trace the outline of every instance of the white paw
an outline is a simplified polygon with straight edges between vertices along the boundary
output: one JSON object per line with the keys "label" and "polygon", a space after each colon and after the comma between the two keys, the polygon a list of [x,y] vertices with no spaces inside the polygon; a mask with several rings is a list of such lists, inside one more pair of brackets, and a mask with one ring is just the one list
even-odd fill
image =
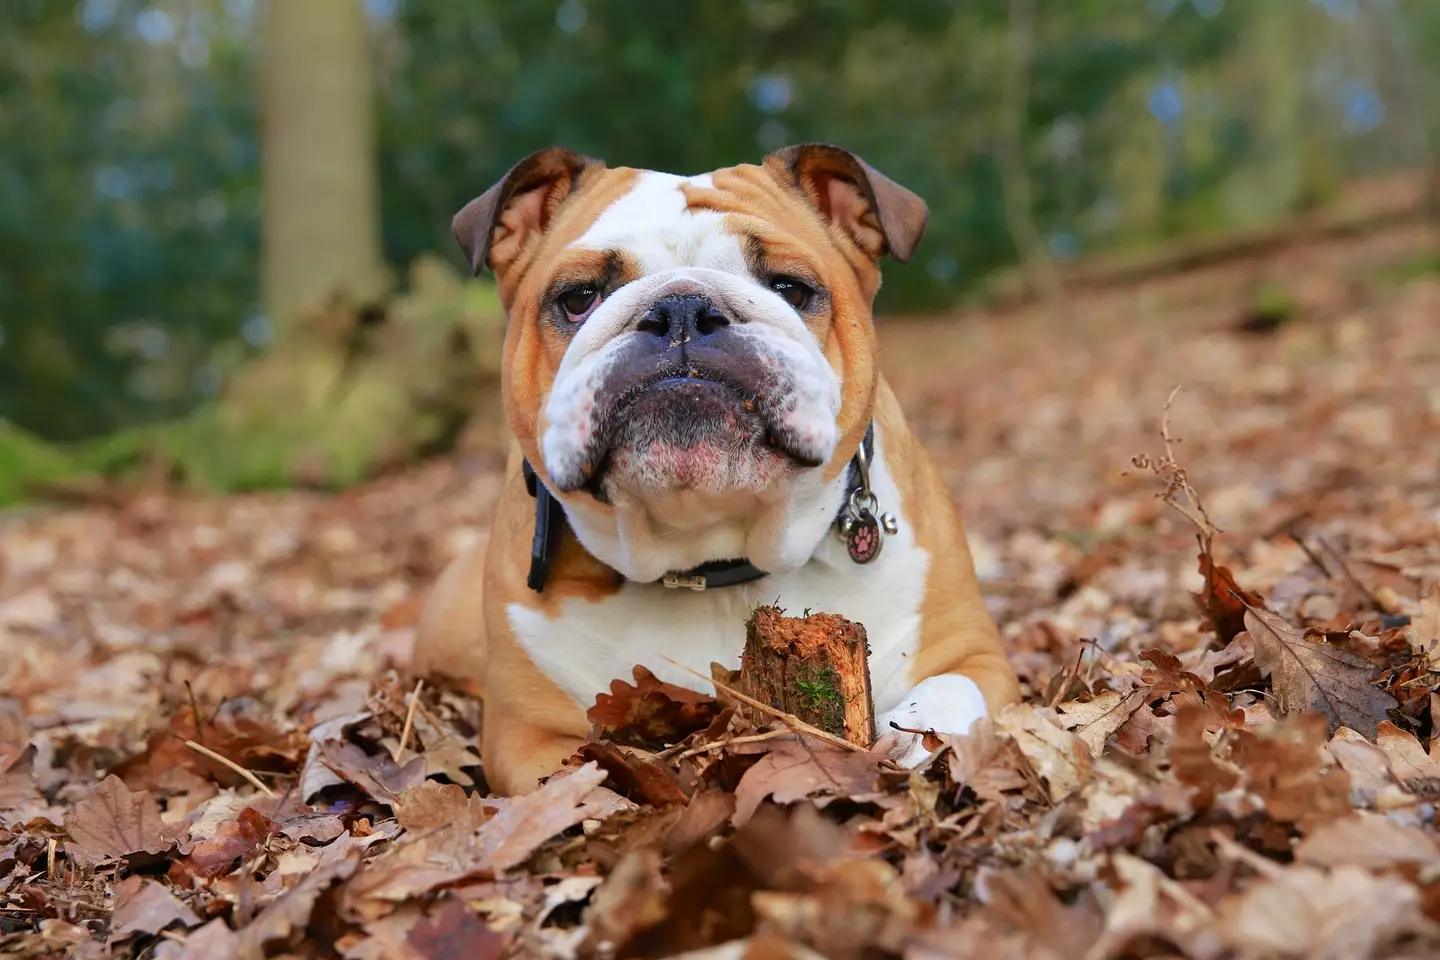
{"label": "white paw", "polygon": [[873,749],[883,753],[904,767],[911,768],[919,765],[933,753],[925,744],[923,733],[905,732],[894,727],[910,731],[932,731],[937,734],[966,735],[976,721],[989,715],[979,687],[970,678],[957,674],[942,674],[925,679],[915,686],[896,707],[880,716],[877,721],[877,739]]}

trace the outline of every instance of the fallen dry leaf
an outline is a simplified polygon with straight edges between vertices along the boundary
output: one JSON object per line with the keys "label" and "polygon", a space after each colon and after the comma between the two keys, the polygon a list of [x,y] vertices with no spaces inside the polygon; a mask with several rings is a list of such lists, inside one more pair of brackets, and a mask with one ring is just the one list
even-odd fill
{"label": "fallen dry leaf", "polygon": [[676,803],[683,804],[688,801],[688,796],[668,767],[654,759],[640,756],[607,742],[597,741],[582,745],[577,755],[583,760],[597,762],[609,775],[608,781],[619,794],[633,801],[660,807]]}
{"label": "fallen dry leaf", "polygon": [[602,786],[607,774],[596,763],[588,763],[561,778],[553,778],[534,793],[514,799],[480,830],[480,846],[485,850],[490,868],[500,874],[521,864],[545,841],[587,819],[601,819],[634,805]]}
{"label": "fallen dry leaf", "polygon": [[409,832],[418,832],[436,829],[461,820],[477,822],[484,819],[483,802],[479,797],[470,797],[459,784],[445,784],[428,780],[409,786],[396,796],[394,806],[396,817],[402,827]]}
{"label": "fallen dry leaf", "polygon": [[305,929],[318,900],[333,885],[351,876],[359,866],[357,859],[344,858],[324,863],[261,912],[251,923],[240,930],[237,939],[237,956],[264,956],[267,945],[275,941],[288,940],[294,933]]}
{"label": "fallen dry leaf", "polygon": [[1097,758],[1103,753],[1106,743],[1143,703],[1144,697],[1138,692],[1126,697],[1115,691],[1105,691],[1087,702],[1073,701],[1059,704],[1056,708],[1062,718],[1062,726],[1076,734],[1088,747],[1092,756]]}
{"label": "fallen dry leaf", "polygon": [[336,776],[380,802],[392,805],[398,793],[425,780],[427,765],[423,756],[413,756],[402,765],[397,765],[392,758],[383,753],[371,754],[349,741],[330,740],[318,744],[319,761]]}
{"label": "fallen dry leaf", "polygon": [[219,824],[210,838],[196,843],[182,863],[194,874],[201,877],[214,877],[230,871],[238,861],[252,856],[267,837],[279,830],[278,826],[253,808],[246,806],[235,819]]}
{"label": "fallen dry leaf", "polygon": [[133,874],[116,885],[114,910],[111,917],[111,941],[137,933],[155,934],[175,923],[180,923],[187,927],[194,926],[200,922],[195,913],[160,883]]}
{"label": "fallen dry leaf", "polygon": [[1255,642],[1257,663],[1270,675],[1277,700],[1283,713],[1290,714],[1310,710],[1321,712],[1328,720],[1332,733],[1338,726],[1347,726],[1372,738],[1388,711],[1399,706],[1395,699],[1370,683],[1377,671],[1370,661],[1327,643],[1307,640],[1303,633],[1275,614],[1258,608],[1247,611],[1245,622]]}
{"label": "fallen dry leaf", "polygon": [[1358,812],[1331,821],[1310,832],[1295,848],[1296,859],[1301,862],[1329,868],[1348,865],[1375,871],[1387,870],[1406,864],[1422,865],[1440,863],[1440,842],[1430,833],[1422,829],[1398,824],[1381,815]]}
{"label": "fallen dry leaf", "polygon": [[1208,617],[1219,641],[1224,644],[1231,642],[1237,634],[1246,629],[1245,615],[1249,609],[1265,609],[1263,600],[1238,585],[1232,572],[1225,566],[1216,564],[1207,551],[1202,549],[1199,556],[1199,572],[1203,579],[1203,588],[1195,597],[1196,604]]}
{"label": "fallen dry leaf", "polygon": [[1342,866],[1330,872],[1302,866],[1275,870],[1270,877],[1251,884],[1243,892],[1230,895],[1219,903],[1217,930],[1228,946],[1248,956],[1304,957],[1313,960],[1346,960],[1374,956],[1384,944],[1396,942],[1428,926],[1419,908],[1419,891],[1412,885],[1396,877],[1377,877],[1355,866]]}
{"label": "fallen dry leaf", "polygon": [[586,717],[595,725],[595,733],[614,743],[657,750],[681,741],[692,733],[706,729],[723,708],[713,697],[660,681],[646,668],[637,665],[633,670],[633,685],[617,679],[611,682],[611,693],[599,695]]}
{"label": "fallen dry leaf", "polygon": [[736,807],[731,821],[736,827],[744,826],[768,797],[777,803],[786,804],[814,796],[848,797],[873,792],[876,786],[877,758],[867,753],[844,751],[823,743],[788,739],[778,741],[745,773],[735,791]]}
{"label": "fallen dry leaf", "polygon": [[92,860],[119,859],[132,854],[160,854],[170,849],[175,841],[161,819],[156,801],[148,792],[129,791],[118,777],[112,775],[105,778],[86,799],[76,804],[73,814],[66,817],[64,827],[70,839],[69,847],[72,851]]}
{"label": "fallen dry leaf", "polygon": [[662,875],[662,861],[658,852],[648,849],[634,850],[626,855],[593,894],[587,912],[589,931],[587,947],[591,950],[601,950],[604,943],[611,951],[628,943],[637,935],[661,922],[667,914],[665,899],[667,888]]}
{"label": "fallen dry leaf", "polygon": [[1413,781],[1440,780],[1440,763],[1432,759],[1414,736],[1385,720],[1378,725],[1375,741],[1388,760],[1392,773],[1402,783]]}
{"label": "fallen dry leaf", "polygon": [[1440,581],[1432,582],[1420,603],[1419,615],[1414,616],[1405,630],[1405,637],[1413,651],[1426,654],[1431,670],[1440,669]]}
{"label": "fallen dry leaf", "polygon": [[1104,921],[1104,933],[1090,955],[1106,956],[1119,954],[1126,944],[1141,937],[1156,937],[1180,946],[1187,956],[1201,958],[1217,957],[1221,950],[1218,933],[1214,930],[1214,914],[1208,905],[1150,863],[1130,854],[1120,853],[1111,858],[1109,865],[1120,884],[1120,892],[1111,904]]}
{"label": "fallen dry leaf", "polygon": [[1297,823],[1306,829],[1343,815],[1349,810],[1349,779],[1344,771],[1324,762],[1325,722],[1318,714],[1297,714],[1269,727],[1260,735],[1238,738],[1231,758],[1243,772],[1249,789],[1263,800],[1270,815],[1279,821]]}
{"label": "fallen dry leaf", "polygon": [[1089,747],[1078,737],[1066,730],[1040,710],[1027,704],[1016,704],[1005,707],[994,721],[998,731],[1012,738],[1038,775],[1045,780],[1052,801],[1058,802],[1078,790],[1093,772],[1093,760]]}
{"label": "fallen dry leaf", "polygon": [[228,927],[223,920],[217,919],[189,932],[183,942],[165,941],[158,946],[155,953],[156,960],[247,960],[251,957],[262,955],[252,951],[247,957],[240,957],[240,939]]}
{"label": "fallen dry leaf", "polygon": [[423,917],[411,928],[405,943],[422,960],[499,960],[505,953],[508,946],[508,938],[490,928],[473,914],[459,898],[447,897],[439,911],[431,917]]}

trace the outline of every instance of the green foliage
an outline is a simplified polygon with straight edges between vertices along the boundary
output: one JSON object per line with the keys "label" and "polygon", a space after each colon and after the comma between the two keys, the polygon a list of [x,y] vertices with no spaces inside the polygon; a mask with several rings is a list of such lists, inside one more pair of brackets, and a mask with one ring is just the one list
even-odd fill
{"label": "green foliage", "polygon": [[839,677],[832,666],[817,667],[809,664],[802,666],[797,674],[795,688],[802,700],[802,705],[806,710],[819,714],[843,710],[844,700],[839,688]]}
{"label": "green foliage", "polygon": [[[452,214],[531,149],[560,142],[618,164],[691,172],[759,158],[782,143],[816,139],[842,143],[927,199],[932,213],[926,238],[911,266],[887,268],[882,310],[946,307],[1016,260],[993,154],[1010,54],[1011,6],[1006,0],[745,0],[741,2],[401,0],[373,23],[384,253],[402,274],[419,255],[437,252],[462,267],[447,225]],[[0,402],[0,416],[46,438],[73,439],[169,418],[214,401],[228,379],[266,345],[257,267],[260,224],[258,4],[231,0],[8,0],[0,6]],[[1021,128],[1036,230],[1059,260],[1098,249],[1143,247],[1179,235],[1263,223],[1325,200],[1346,177],[1416,162],[1440,119],[1412,108],[1440,95],[1440,74],[1424,54],[1440,45],[1440,5],[1423,0],[1361,5],[1349,20],[1310,0],[1205,5],[1180,0],[1035,2],[1034,56]]]}
{"label": "green foliage", "polygon": [[35,484],[59,480],[72,476],[78,470],[75,462],[65,453],[4,420],[0,420],[0,506],[19,500],[29,493]]}
{"label": "green foliage", "polygon": [[258,163],[251,92],[251,53],[242,24],[227,19],[220,1],[189,5],[210,18],[202,46],[183,47],[188,26],[177,18],[175,43],[159,48],[135,36],[136,17],[149,6],[136,0],[95,3],[61,0],[9,0],[0,6],[0,230],[0,415],[51,437],[72,438],[186,410],[196,401],[195,380],[214,342],[235,338],[257,299]]}

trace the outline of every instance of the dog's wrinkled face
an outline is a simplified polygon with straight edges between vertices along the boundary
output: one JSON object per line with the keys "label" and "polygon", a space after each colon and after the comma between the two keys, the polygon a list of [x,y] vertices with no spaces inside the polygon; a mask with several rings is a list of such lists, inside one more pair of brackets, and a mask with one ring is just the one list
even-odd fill
{"label": "dog's wrinkled face", "polygon": [[[926,210],[920,200],[839,148],[815,145],[783,149],[758,166],[741,166],[692,177],[616,168],[558,148],[534,154],[456,217],[455,233],[476,267],[493,266],[509,316],[503,389],[511,425],[526,456],[564,501],[584,541],[587,522],[617,524],[620,544],[587,546],[629,574],[682,560],[771,553],[771,563],[785,563],[781,534],[789,513],[833,487],[868,424],[875,379],[870,305],[879,282],[877,261],[886,251],[907,259],[923,228]],[[645,549],[643,545],[702,528],[714,528],[681,548]]]}

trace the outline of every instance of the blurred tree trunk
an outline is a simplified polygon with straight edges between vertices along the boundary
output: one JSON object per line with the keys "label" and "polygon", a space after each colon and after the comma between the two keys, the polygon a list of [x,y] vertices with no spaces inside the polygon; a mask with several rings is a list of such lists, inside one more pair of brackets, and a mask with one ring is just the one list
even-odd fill
{"label": "blurred tree trunk", "polygon": [[244,364],[226,384],[215,408],[198,412],[186,428],[166,435],[165,452],[188,483],[218,490],[290,484],[337,486],[404,465],[427,453],[446,449],[483,402],[498,362],[502,314],[491,289],[456,276],[443,262],[423,257],[411,265],[410,290],[394,297],[381,243],[369,29],[361,0],[268,0],[263,31],[264,59],[259,95],[263,114],[261,285],[274,340],[270,349]]}
{"label": "blurred tree trunk", "polygon": [[1002,94],[999,134],[995,153],[1001,179],[1006,223],[1017,250],[1031,295],[1053,306],[1060,301],[1063,292],[1058,273],[1035,223],[1033,211],[1033,190],[1024,155],[1023,143],[1029,106],[1029,90],[1035,40],[1035,12],[1033,0],[1009,0],[1008,59]]}
{"label": "blurred tree trunk", "polygon": [[366,303],[382,292],[382,268],[370,58],[365,14],[360,0],[271,0],[265,7],[263,78],[263,152],[262,277],[265,308],[277,341],[285,342],[297,319],[339,293],[352,303]]}

